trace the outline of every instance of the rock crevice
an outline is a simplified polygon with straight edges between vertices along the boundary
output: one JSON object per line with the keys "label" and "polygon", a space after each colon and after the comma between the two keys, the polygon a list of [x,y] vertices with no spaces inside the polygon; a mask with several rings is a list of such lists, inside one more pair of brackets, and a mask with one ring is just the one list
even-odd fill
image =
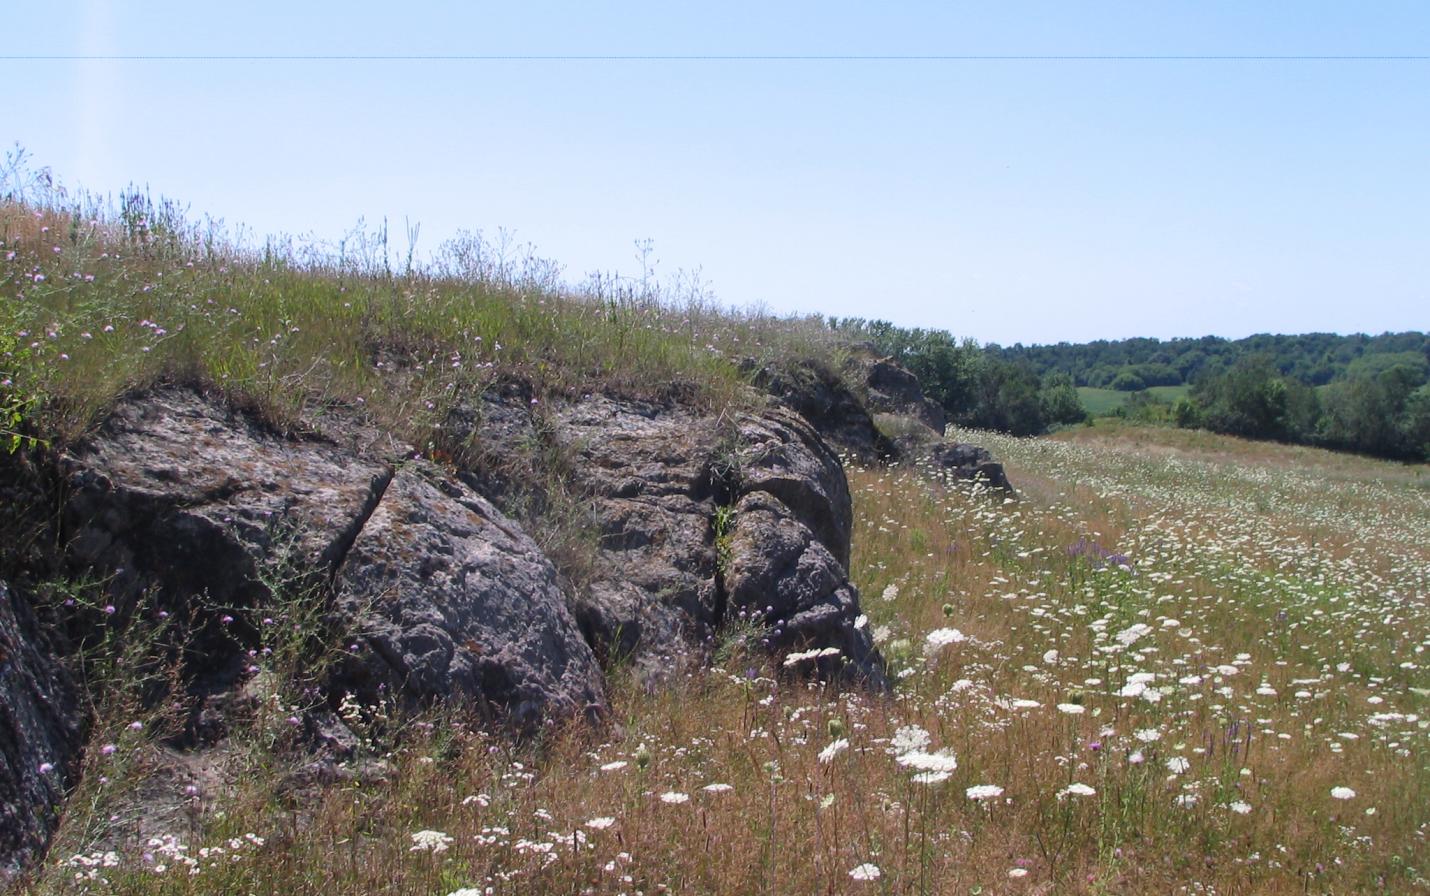
{"label": "rock crevice", "polygon": [[[300,597],[318,600],[327,637],[341,636],[340,653],[321,681],[329,706],[315,708],[304,725],[333,730],[333,742],[350,740],[331,711],[346,694],[414,706],[448,703],[467,706],[521,732],[573,715],[597,719],[607,712],[603,667],[626,662],[650,684],[710,661],[722,632],[736,620],[758,630],[763,645],[784,668],[884,690],[890,686],[849,576],[852,501],[845,472],[823,426],[798,412],[807,403],[869,458],[888,448],[853,395],[816,371],[797,375],[817,385],[814,395],[716,418],[686,405],[594,395],[538,406],[528,385],[507,383],[450,415],[442,466],[396,444],[384,455],[369,423],[337,413],[322,420],[333,436],[276,432],[251,412],[195,388],[165,386],[121,400],[92,437],[54,457],[59,509],[53,543],[64,545],[44,572],[93,580],[111,610],[101,625],[120,628],[149,613],[184,619],[185,684],[197,699],[192,747],[224,737],[223,706],[236,706],[258,677],[252,656],[268,611]],[[43,847],[83,734],[77,691],[19,592],[0,581],[0,868],[13,868]],[[517,521],[537,520],[554,507],[575,512],[591,537],[577,576]]]}

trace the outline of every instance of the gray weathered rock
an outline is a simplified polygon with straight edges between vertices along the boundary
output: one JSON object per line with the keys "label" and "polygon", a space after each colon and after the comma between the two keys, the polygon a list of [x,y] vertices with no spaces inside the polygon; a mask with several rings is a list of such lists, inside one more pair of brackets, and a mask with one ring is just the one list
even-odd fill
{"label": "gray weathered rock", "polygon": [[795,518],[811,530],[841,566],[847,569],[850,553],[852,526],[852,502],[845,473],[839,460],[809,422],[800,415],[775,407],[758,416],[743,415],[738,422],[739,444],[739,472],[738,489],[741,496],[763,491],[779,499]]}
{"label": "gray weathered rock", "polygon": [[829,365],[817,360],[759,366],[752,359],[743,365],[753,376],[754,384],[807,420],[829,444],[863,462],[891,459],[897,455],[896,445],[879,431],[868,408]]}
{"label": "gray weathered rock", "polygon": [[205,595],[212,606],[247,607],[268,594],[267,578],[300,570],[328,577],[375,506],[392,473],[391,468],[316,439],[294,439],[269,431],[252,417],[190,390],[168,388],[121,403],[93,438],[61,460],[71,490],[66,505],[71,564],[104,576],[120,620],[127,618],[141,592],[155,588],[159,601],[186,612],[196,595]]}
{"label": "gray weathered rock", "polygon": [[681,669],[713,635],[720,613],[713,525],[716,490],[723,486],[716,466],[722,438],[713,421],[680,408],[592,397],[560,412],[555,435],[571,455],[575,474],[591,495],[600,541],[592,580],[584,594],[577,595],[574,610],[584,629],[608,659],[629,658],[645,674],[656,677]]}
{"label": "gray weathered rock", "polygon": [[[547,713],[564,714],[604,705],[596,666],[564,605],[552,568],[527,536],[470,488],[417,463],[396,474],[391,466],[317,436],[295,438],[269,431],[252,417],[187,389],[166,389],[122,403],[93,439],[63,460],[73,490],[65,509],[72,537],[71,565],[106,576],[118,619],[124,620],[144,591],[185,618],[197,606],[213,608],[201,614],[190,650],[207,658],[201,674],[224,685],[238,681],[247,665],[241,619],[222,627],[215,617],[272,598],[273,581],[290,588],[329,589],[341,572],[341,596],[330,621],[338,629],[363,631],[380,658],[352,666],[418,700],[458,698],[509,709],[523,727]],[[199,714],[198,722],[221,733],[222,723]]]}
{"label": "gray weathered rock", "polygon": [[942,443],[932,446],[929,452],[929,459],[934,469],[952,478],[970,481],[981,481],[989,487],[1003,490],[1012,493],[1014,489],[1008,480],[1002,465],[993,460],[991,453],[982,447],[966,443]]}
{"label": "gray weathered rock", "polygon": [[67,784],[71,782],[84,731],[83,718],[74,683],[53,654],[24,597],[0,581],[0,887],[42,852],[56,825]]}
{"label": "gray weathered rock", "polygon": [[[593,583],[578,599],[577,616],[597,644],[628,658],[648,677],[667,675],[704,656],[727,613],[742,611],[775,628],[767,642],[771,650],[837,646],[851,662],[848,673],[883,686],[882,663],[865,636],[852,627],[858,615],[858,593],[846,578],[853,508],[840,460],[805,419],[783,407],[739,416],[729,427],[681,408],[590,398],[565,411],[556,430],[577,458],[576,472],[592,495],[602,540]],[[732,549],[730,565],[722,570],[717,555],[716,514],[725,515]],[[842,664],[826,663],[822,671],[843,670]]]}
{"label": "gray weathered rock", "polygon": [[385,683],[420,704],[444,700],[493,705],[521,727],[531,727],[544,718],[603,713],[605,704],[599,668],[568,609],[553,566],[527,534],[475,491],[427,464],[414,462],[398,472],[354,541],[337,575],[336,614],[367,643],[369,683]]}
{"label": "gray weathered rock", "polygon": [[819,539],[777,498],[766,492],[753,492],[744,496],[735,507],[725,578],[729,611],[769,625],[768,646],[779,651],[837,647],[840,655],[817,660],[821,671],[863,680],[878,690],[887,686],[882,663],[874,647],[867,626],[860,623],[859,593],[848,580],[843,567]]}
{"label": "gray weathered rock", "polygon": [[441,427],[446,450],[450,453],[464,480],[483,495],[510,512],[510,505],[518,504],[536,512],[544,507],[547,498],[536,468],[543,446],[532,411],[535,396],[531,386],[521,382],[501,382],[493,385],[476,398],[463,401],[450,410]]}
{"label": "gray weathered rock", "polygon": [[947,423],[946,414],[941,406],[926,397],[916,375],[890,358],[877,358],[863,364],[865,382],[868,390],[868,406],[872,411],[900,415],[913,418],[924,424],[938,437],[942,437]]}

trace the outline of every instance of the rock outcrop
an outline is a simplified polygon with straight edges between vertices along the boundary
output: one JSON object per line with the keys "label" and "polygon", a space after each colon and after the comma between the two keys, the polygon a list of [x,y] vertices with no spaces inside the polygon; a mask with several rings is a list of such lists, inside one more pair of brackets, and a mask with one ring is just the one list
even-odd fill
{"label": "rock outcrop", "polygon": [[1002,464],[994,461],[990,452],[979,446],[966,443],[941,443],[929,449],[928,458],[933,469],[951,478],[970,481],[980,481],[991,488],[999,489],[1012,493],[1014,489],[1007,478]]}
{"label": "rock outcrop", "polygon": [[879,413],[897,414],[917,420],[927,427],[938,437],[942,437],[947,423],[946,413],[939,404],[927,398],[916,375],[890,358],[878,358],[860,364],[867,389],[869,410]]}
{"label": "rock outcrop", "polygon": [[815,360],[757,365],[752,359],[742,365],[752,376],[755,385],[804,418],[832,445],[859,461],[867,463],[891,459],[897,455],[896,446],[876,426],[868,408],[849,387],[839,373],[825,363]]}
{"label": "rock outcrop", "polygon": [[524,531],[468,486],[424,462],[413,462],[395,474],[337,570],[335,610],[365,645],[362,682],[365,691],[380,683],[423,704],[445,699],[496,707],[522,728],[531,729],[545,717],[600,716],[605,704],[599,668],[568,609],[553,566]]}
{"label": "rock outcrop", "polygon": [[[266,627],[294,600],[308,601],[341,656],[319,684],[327,705],[314,705],[294,729],[335,756],[351,750],[352,737],[332,710],[346,694],[419,706],[455,702],[523,732],[560,717],[600,717],[606,709],[602,664],[629,662],[651,684],[710,659],[727,619],[759,627],[762,643],[796,674],[815,673],[883,690],[889,685],[848,575],[853,506],[841,461],[811,421],[785,406],[715,417],[674,401],[655,403],[593,395],[547,407],[518,382],[495,388],[445,421],[451,463],[442,467],[385,438],[355,416],[335,411],[307,432],[276,431],[253,412],[190,387],[162,387],[121,400],[93,436],[54,458],[60,529],[49,542],[66,546],[44,573],[85,577],[101,599],[65,623],[74,644],[146,619],[168,618],[171,658],[179,658],[193,708],[184,735],[168,747],[175,757],[202,755],[274,685],[258,658]],[[82,745],[79,696],[21,595],[0,582],[0,868],[13,869],[43,848]],[[535,520],[554,507],[579,508],[592,536],[584,568],[559,572],[546,550],[500,504]],[[877,453],[877,431],[857,400],[816,377],[828,406],[854,444]]]}
{"label": "rock outcrop", "polygon": [[525,725],[545,716],[600,709],[604,700],[596,663],[569,612],[550,564],[527,535],[469,487],[422,463],[369,458],[318,436],[292,437],[267,430],[252,416],[190,391],[172,388],[123,402],[95,437],[63,461],[71,489],[66,505],[73,566],[102,575],[119,622],[136,611],[141,594],[169,612],[199,620],[189,650],[204,656],[205,687],[222,687],[243,677],[254,632],[242,612],[305,592],[332,592],[329,625],[356,643],[365,661],[345,664],[361,687],[384,687],[416,704],[454,696],[495,704]]}
{"label": "rock outcrop", "polygon": [[[274,588],[330,593],[328,623],[360,649],[342,665],[341,688],[395,693],[418,705],[453,698],[490,706],[525,727],[547,717],[600,713],[604,700],[597,659],[628,660],[655,678],[706,657],[730,605],[762,615],[773,650],[839,647],[850,675],[883,685],[882,664],[856,623],[859,597],[847,577],[853,511],[841,461],[804,417],[780,407],[722,422],[685,407],[593,396],[552,409],[534,409],[524,394],[493,394],[465,419],[478,450],[498,455],[542,434],[565,457],[567,484],[587,498],[598,541],[584,587],[564,589],[555,569],[531,537],[476,489],[480,485],[508,498],[542,490],[505,479],[496,465],[450,474],[427,462],[384,457],[317,434],[295,436],[267,430],[256,417],[187,389],[164,389],[121,403],[95,437],[62,459],[70,490],[65,505],[72,568],[102,577],[119,625],[139,610],[140,602],[198,621],[190,648],[205,656],[206,687],[220,689],[244,677],[254,633],[243,612],[282,597]],[[722,568],[720,539],[729,550],[730,569]]]}
{"label": "rock outcrop", "polygon": [[571,471],[581,490],[590,495],[599,544],[589,586],[576,599],[575,613],[597,649],[607,660],[630,660],[646,675],[670,674],[687,663],[692,650],[711,639],[720,621],[721,608],[713,530],[716,493],[723,483],[718,467],[720,433],[712,421],[682,409],[592,396],[556,413],[555,438],[568,455]]}
{"label": "rock outcrop", "polygon": [[67,785],[73,780],[76,762],[82,744],[83,722],[76,687],[56,657],[25,599],[7,584],[0,581],[0,888],[43,850],[55,826]]}
{"label": "rock outcrop", "polygon": [[678,409],[592,397],[561,414],[557,435],[579,460],[572,467],[592,496],[601,539],[594,579],[575,610],[600,652],[625,657],[647,676],[667,675],[707,655],[726,614],[739,610],[768,627],[767,647],[777,652],[806,648],[838,648],[843,661],[827,663],[819,670],[885,687],[882,661],[857,621],[860,600],[847,575],[852,511],[847,482],[838,458],[803,417],[781,408],[740,416],[729,426]]}

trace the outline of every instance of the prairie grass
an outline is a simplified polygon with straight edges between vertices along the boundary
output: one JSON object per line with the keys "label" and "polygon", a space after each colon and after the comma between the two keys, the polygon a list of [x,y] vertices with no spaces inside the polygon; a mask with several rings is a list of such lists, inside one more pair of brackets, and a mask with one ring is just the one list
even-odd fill
{"label": "prairie grass", "polygon": [[[104,799],[77,799],[35,892],[214,893],[238,892],[549,893],[1331,893],[1424,891],[1430,804],[1426,762],[1430,502],[1396,464],[1366,463],[1330,476],[1338,460],[1266,463],[1210,436],[1200,459],[1182,457],[1178,431],[1157,430],[1135,445],[1079,436],[1074,442],[959,433],[992,449],[1023,489],[1017,500],[939,481],[930,470],[850,468],[856,511],[853,568],[870,622],[900,684],[889,699],[799,682],[738,649],[721,666],[654,693],[617,682],[611,728],[574,727],[518,748],[455,716],[422,718],[369,741],[366,758],[384,771],[296,793],[282,751],[248,750],[202,795],[176,842],[100,844],[76,839],[108,811]],[[89,795],[110,757],[97,757],[78,798]],[[162,749],[131,739],[115,757]]]}
{"label": "prairie grass", "polygon": [[[19,889],[26,893],[750,894],[825,893],[1288,893],[1421,892],[1429,887],[1430,779],[1426,766],[1430,573],[1430,498],[1425,469],[1181,431],[1101,425],[1034,440],[961,432],[1007,464],[1018,498],[942,481],[930,469],[849,467],[856,517],[851,575],[898,687],[888,699],[802,681],[745,648],[748,632],[730,631],[718,667],[652,692],[614,675],[611,725],[570,727],[517,745],[456,712],[409,719],[380,706],[343,708],[360,740],[354,760],[314,772],[298,742],[291,665],[308,637],[303,603],[273,607],[275,652],[254,657],[254,711],[201,761],[167,745],[182,705],[146,710],[135,690],[163,676],[137,641],[104,642],[92,656],[96,714],[84,769],[46,864]],[[553,265],[472,234],[423,267],[392,259],[380,230],[334,248],[275,242],[249,249],[137,192],[107,206],[43,191],[0,203],[0,435],[60,442],[83,434],[120,394],[163,378],[194,378],[262,406],[278,424],[354,407],[416,446],[438,445],[445,410],[502,377],[521,377],[544,396],[602,389],[704,402],[712,411],[751,399],[736,362],[837,352],[817,326],[715,308],[701,288],[608,277],[572,288]]]}
{"label": "prairie grass", "polygon": [[603,390],[650,398],[673,396],[714,408],[751,400],[739,364],[789,356],[827,357],[839,347],[819,323],[718,307],[698,277],[679,273],[665,282],[600,273],[575,286],[563,281],[560,267],[535,255],[532,248],[468,233],[444,245],[429,263],[393,266],[385,230],[356,231],[338,247],[272,240],[257,248],[231,237],[213,222],[190,223],[175,205],[132,191],[113,203],[49,190],[22,200],[0,198],[0,388],[9,416],[0,420],[0,434],[72,440],[93,424],[119,395],[163,379],[203,382],[254,404],[283,426],[336,406],[366,410],[373,421],[423,449],[441,441],[435,430],[448,409],[500,379],[520,378],[541,395]]}

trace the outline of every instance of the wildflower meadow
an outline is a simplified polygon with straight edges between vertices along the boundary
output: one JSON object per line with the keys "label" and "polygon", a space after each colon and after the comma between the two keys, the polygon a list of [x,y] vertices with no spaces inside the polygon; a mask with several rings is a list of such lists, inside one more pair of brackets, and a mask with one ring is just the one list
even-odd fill
{"label": "wildflower meadow", "polygon": [[1304,893],[1423,892],[1427,885],[1427,596],[1430,592],[1430,480],[1422,468],[1171,430],[1086,428],[1039,440],[960,431],[1006,461],[1017,496],[947,481],[915,464],[849,469],[856,515],[852,572],[897,687],[888,698],[801,680],[754,649],[758,632],[730,632],[718,667],[652,691],[631,681],[614,689],[614,719],[604,728],[577,726],[519,746],[457,716],[385,721],[379,711],[352,714],[369,734],[352,769],[318,789],[295,785],[292,770],[260,749],[237,750],[230,773],[196,795],[184,829],[131,843],[105,836],[108,821],[160,746],[128,728],[111,735],[117,749],[90,756],[90,770],[33,893],[379,892],[425,894],[882,893]]}

